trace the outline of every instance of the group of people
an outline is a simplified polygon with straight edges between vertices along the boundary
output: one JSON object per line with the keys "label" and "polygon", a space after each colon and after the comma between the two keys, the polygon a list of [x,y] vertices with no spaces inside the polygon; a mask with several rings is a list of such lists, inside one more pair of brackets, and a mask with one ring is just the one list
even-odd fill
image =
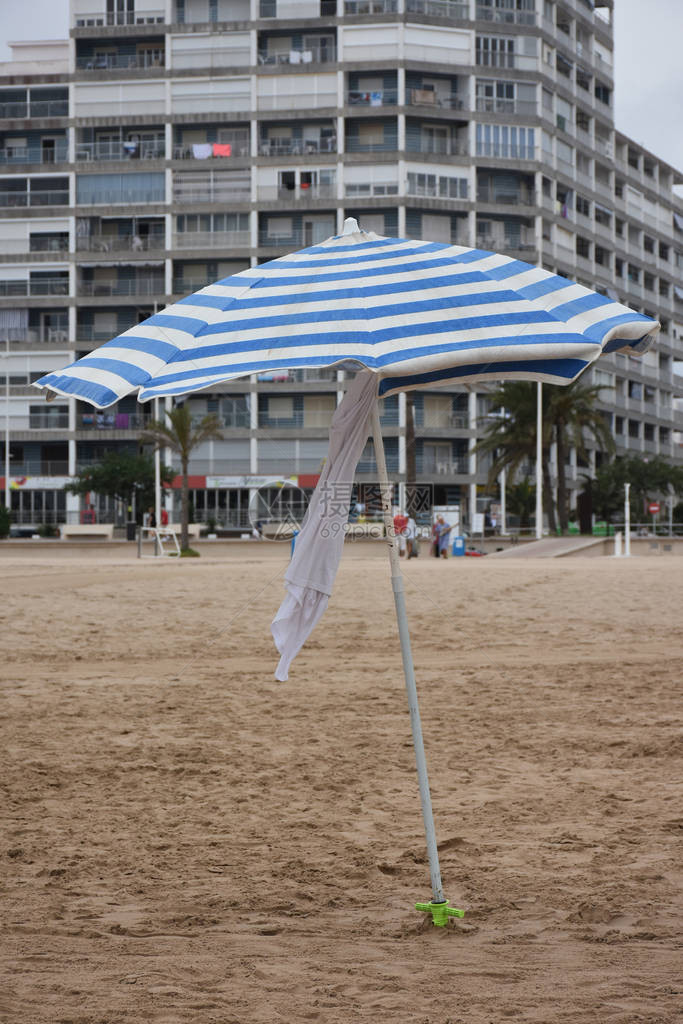
{"label": "group of people", "polygon": [[[406,515],[399,510],[394,516],[393,523],[400,557],[419,557],[419,533],[414,517]],[[434,557],[447,558],[449,554],[449,544],[452,525],[447,524],[442,514],[438,515],[432,526],[431,535],[431,553]]]}

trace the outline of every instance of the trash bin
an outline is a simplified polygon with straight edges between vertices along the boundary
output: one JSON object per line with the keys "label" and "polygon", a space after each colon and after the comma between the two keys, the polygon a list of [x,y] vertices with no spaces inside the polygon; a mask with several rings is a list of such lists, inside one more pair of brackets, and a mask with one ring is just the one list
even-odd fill
{"label": "trash bin", "polygon": [[136,541],[136,535],[137,525],[135,521],[128,521],[126,524],[126,537],[127,541]]}
{"label": "trash bin", "polygon": [[457,536],[453,538],[452,553],[453,556],[465,556],[465,538],[461,536]]}

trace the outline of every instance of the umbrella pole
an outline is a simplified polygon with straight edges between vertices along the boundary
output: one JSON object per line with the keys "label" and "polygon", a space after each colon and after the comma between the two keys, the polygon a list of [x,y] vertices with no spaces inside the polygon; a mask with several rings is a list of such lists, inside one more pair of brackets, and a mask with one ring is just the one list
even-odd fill
{"label": "umbrella pole", "polygon": [[388,546],[396,613],[412,732],[430,872],[432,892],[432,900],[428,903],[416,903],[417,909],[431,913],[434,925],[445,926],[449,916],[464,917],[464,911],[449,907],[443,892],[426,763],[406,608],[403,582],[393,525],[392,502],[392,486],[388,478],[378,406],[375,402],[372,413],[372,428],[376,461],[380,484],[383,515]]}

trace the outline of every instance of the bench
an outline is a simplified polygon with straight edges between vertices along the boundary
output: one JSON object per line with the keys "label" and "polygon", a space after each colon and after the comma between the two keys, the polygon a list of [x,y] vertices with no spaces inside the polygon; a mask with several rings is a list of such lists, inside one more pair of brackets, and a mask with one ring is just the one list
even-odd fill
{"label": "bench", "polygon": [[[202,528],[204,527],[204,524],[198,523],[190,523],[188,526],[188,536],[197,539],[200,537]],[[163,530],[176,533],[179,535],[181,531],[181,525],[178,523],[174,523],[163,527]]]}
{"label": "bench", "polygon": [[60,524],[59,528],[61,540],[65,540],[71,537],[97,537],[109,540],[113,540],[114,524],[82,523],[84,524]]}

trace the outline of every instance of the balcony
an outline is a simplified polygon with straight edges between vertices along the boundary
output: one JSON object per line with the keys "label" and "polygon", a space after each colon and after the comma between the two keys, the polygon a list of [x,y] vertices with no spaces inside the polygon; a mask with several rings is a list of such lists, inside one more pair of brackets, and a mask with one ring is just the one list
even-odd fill
{"label": "balcony", "polygon": [[76,251],[101,252],[142,252],[156,250],[163,250],[165,246],[165,234],[152,233],[144,236],[135,234],[115,235],[94,234],[76,237]]}
{"label": "balcony", "polygon": [[258,51],[257,57],[259,65],[306,65],[312,63],[318,63],[337,62],[337,49],[335,45],[326,45],[324,46],[314,46],[304,50],[293,50],[272,53],[262,49]]}
{"label": "balcony", "polygon": [[162,295],[166,292],[163,277],[156,277],[141,277],[133,279],[107,279],[87,281],[80,281],[78,285],[78,295],[83,297],[104,296],[143,296]]}
{"label": "balcony", "polygon": [[335,136],[317,139],[283,138],[264,139],[259,142],[259,155],[267,157],[294,156],[311,155],[337,152],[337,141]]}
{"label": "balcony", "polygon": [[379,91],[349,90],[346,94],[346,104],[353,106],[380,107],[388,105],[395,105],[398,101],[398,93],[396,89],[384,89]]}
{"label": "balcony", "polygon": [[155,68],[160,69],[165,66],[163,56],[153,55],[149,53],[131,54],[111,54],[107,53],[89,57],[76,57],[76,69],[82,71],[99,71],[145,69]]}
{"label": "balcony", "polygon": [[[486,251],[499,252],[534,252],[536,247],[535,239],[531,233],[527,234],[520,234],[500,236],[491,234],[481,234],[476,236],[476,248]],[[575,260],[575,254],[572,252],[572,264]]]}
{"label": "balcony", "polygon": [[134,188],[128,189],[123,188],[93,191],[89,194],[85,192],[79,199],[79,206],[143,205],[147,203],[165,203],[165,188],[156,188],[140,189]]}
{"label": "balcony", "polygon": [[469,475],[469,461],[467,456],[446,458],[431,458],[423,456],[421,471],[418,467],[418,475],[444,476]]}
{"label": "balcony", "polygon": [[0,280],[0,298],[18,296],[38,297],[56,295],[68,295],[69,287],[68,276],[66,277],[42,278],[38,280]]}
{"label": "balcony", "polygon": [[533,102],[494,97],[477,97],[476,102],[476,110],[479,112],[496,113],[515,114],[523,116],[536,116],[537,112],[537,104]]}
{"label": "balcony", "polygon": [[345,185],[345,197],[350,198],[397,195],[399,190],[397,181],[391,182],[369,181],[371,182],[357,183],[350,182]]}
{"label": "balcony", "polygon": [[464,109],[466,99],[454,93],[448,94],[440,94],[436,90],[428,89],[419,89],[413,88],[407,90],[406,97],[406,105],[415,106],[460,110]]}
{"label": "balcony", "polygon": [[251,198],[251,183],[240,184],[212,183],[208,182],[203,185],[192,185],[181,182],[175,182],[173,188],[173,202],[183,204],[212,203],[227,203],[231,204],[249,202]]}
{"label": "balcony", "polygon": [[162,137],[157,140],[148,142],[136,143],[122,140],[114,142],[77,143],[75,153],[76,162],[87,161],[120,161],[161,159],[165,158],[165,145]]}
{"label": "balcony", "polygon": [[216,43],[210,48],[174,50],[173,55],[173,69],[192,69],[205,71],[216,68],[227,68],[232,72],[234,68],[250,66],[251,60],[250,47],[242,45],[228,45],[224,37],[218,42],[219,37],[215,36]]}
{"label": "balcony", "polygon": [[69,206],[69,193],[67,188],[57,190],[44,190],[32,192],[6,191],[0,191],[0,207]]}
{"label": "balcony", "polygon": [[309,184],[302,182],[295,188],[272,186],[259,186],[258,193],[259,200],[268,201],[282,200],[297,203],[321,199],[336,199],[337,191],[337,184]]}
{"label": "balcony", "polygon": [[100,11],[89,13],[78,14],[75,20],[75,28],[114,26],[165,24],[165,11],[159,8],[150,10],[120,10],[104,12]]}
{"label": "balcony", "polygon": [[251,236],[248,230],[222,232],[218,231],[212,232],[199,231],[195,232],[180,232],[173,236],[173,249],[235,249],[248,248],[251,243]]}
{"label": "balcony", "polygon": [[[28,430],[35,430],[58,429],[68,429],[69,425],[69,418],[68,413],[59,413],[55,414],[48,412],[43,413],[30,413],[28,419]],[[15,430],[26,429],[15,424]]]}
{"label": "balcony", "polygon": [[344,10],[345,16],[353,16],[397,13],[398,8],[398,0],[345,0]]}
{"label": "balcony", "polygon": [[489,142],[478,140],[476,146],[476,153],[477,157],[485,157],[497,159],[530,160],[535,160],[535,146],[521,143],[516,144],[499,142]]}
{"label": "balcony", "polygon": [[66,344],[68,340],[68,329],[52,328],[37,329],[25,328],[0,328],[0,345],[6,346],[7,342],[11,344],[27,344],[35,343]]}
{"label": "balcony", "polygon": [[[216,144],[207,142],[188,144],[176,143],[173,148],[172,155],[173,160],[198,159],[221,159],[250,156],[250,145],[249,132],[243,133],[227,133],[221,131],[221,142]],[[205,148],[211,146],[210,155]]]}
{"label": "balcony", "polygon": [[103,412],[99,411],[86,412],[78,414],[76,423],[77,429],[86,430],[124,430],[139,431],[145,428],[149,422],[153,418],[151,414],[134,414],[118,412],[108,410]]}
{"label": "balcony", "polygon": [[432,17],[469,20],[469,3],[462,0],[406,0],[406,12],[410,14],[423,14]]}
{"label": "balcony", "polygon": [[468,154],[468,146],[466,141],[462,141],[451,139],[423,137],[417,140],[408,140],[406,146],[406,151],[425,154],[438,155],[454,155],[463,156]]}
{"label": "balcony", "polygon": [[0,119],[30,119],[60,117],[68,117],[68,98],[58,100],[32,101],[30,103],[24,102],[12,102],[0,103]]}
{"label": "balcony", "polygon": [[258,428],[279,429],[294,429],[309,428],[317,430],[328,430],[335,409],[331,409],[327,412],[315,411],[309,412],[305,410],[295,410],[290,417],[270,417],[266,411],[259,410],[258,423]]}
{"label": "balcony", "polygon": [[503,9],[477,5],[475,12],[475,18],[478,20],[497,23],[527,25],[532,26],[536,24],[536,16],[535,11]]}
{"label": "balcony", "polygon": [[525,189],[500,191],[498,188],[479,185],[477,188],[477,201],[481,203],[489,203],[498,205],[519,206],[537,206],[537,199],[535,191]]}
{"label": "balcony", "polygon": [[0,149],[0,165],[33,164],[52,164],[66,161],[68,157],[68,150],[66,141],[58,140],[51,149],[43,146],[19,147],[12,146]]}
{"label": "balcony", "polygon": [[323,241],[333,233],[333,229],[327,233],[323,233],[320,238],[306,229],[292,229],[281,235],[275,234],[268,230],[260,230],[258,234],[258,243],[260,247],[269,248],[284,248],[292,250],[318,244]]}

